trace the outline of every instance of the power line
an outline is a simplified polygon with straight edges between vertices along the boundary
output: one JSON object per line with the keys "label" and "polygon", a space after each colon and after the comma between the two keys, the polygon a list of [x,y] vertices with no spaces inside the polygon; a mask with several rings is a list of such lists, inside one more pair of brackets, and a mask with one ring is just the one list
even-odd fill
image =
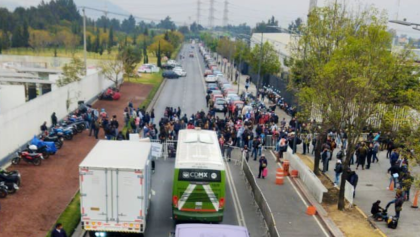
{"label": "power line", "polygon": [[[133,15],[122,14],[120,13],[104,10],[94,8],[90,7],[83,6],[79,6],[78,8],[91,10],[94,11],[101,12],[107,15],[108,14],[110,14],[118,16],[127,17],[127,18],[131,16],[136,19],[144,21],[150,21],[154,22],[156,21],[160,21],[161,19],[150,18],[140,17]],[[173,22],[178,24],[179,25],[185,24],[183,22],[173,21]]]}

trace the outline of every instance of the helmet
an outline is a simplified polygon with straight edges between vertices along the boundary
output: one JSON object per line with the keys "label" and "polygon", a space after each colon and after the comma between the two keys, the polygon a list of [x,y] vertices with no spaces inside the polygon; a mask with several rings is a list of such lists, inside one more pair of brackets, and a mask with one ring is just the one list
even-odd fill
{"label": "helmet", "polygon": [[38,149],[36,145],[30,145],[29,148],[30,150],[35,151]]}

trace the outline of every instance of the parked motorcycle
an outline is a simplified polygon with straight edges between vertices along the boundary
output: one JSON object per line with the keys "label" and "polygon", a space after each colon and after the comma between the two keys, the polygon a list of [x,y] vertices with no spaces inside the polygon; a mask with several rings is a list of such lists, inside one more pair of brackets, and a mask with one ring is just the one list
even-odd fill
{"label": "parked motorcycle", "polygon": [[71,118],[68,120],[62,121],[61,124],[63,126],[74,126],[76,131],[73,132],[78,133],[84,132],[82,131],[86,129],[86,124],[84,120],[83,119],[75,118]]}
{"label": "parked motorcycle", "polygon": [[38,138],[41,138],[39,139],[45,142],[54,142],[57,149],[61,149],[62,146],[64,141],[64,138],[61,136],[55,135],[57,136],[51,136],[51,134],[47,135],[42,135]]}
{"label": "parked motorcycle", "polygon": [[27,150],[30,152],[35,153],[42,153],[44,158],[47,159],[48,159],[50,155],[54,155],[57,151],[57,149],[54,142],[48,142],[40,140],[35,134],[33,138],[30,143],[31,144],[28,144],[28,149],[30,149],[29,146],[30,145],[34,145],[39,149],[35,150]]}
{"label": "parked motorcycle", "polygon": [[65,129],[62,127],[51,128],[50,136],[58,135],[61,133],[64,139],[68,140],[72,140],[73,136],[73,132],[72,128],[65,128]]}
{"label": "parked motorcycle", "polygon": [[8,189],[6,185],[4,185],[1,181],[0,183],[0,198],[6,198],[8,194]]}
{"label": "parked motorcycle", "polygon": [[16,170],[8,171],[5,170],[0,168],[0,181],[4,181],[7,182],[4,180],[9,180],[15,183],[19,186],[21,185],[21,176],[20,172]]}
{"label": "parked motorcycle", "polygon": [[[51,154],[47,151],[47,147],[46,145],[40,146],[34,145],[36,146],[36,150],[32,145],[33,144],[27,144],[27,145],[26,149],[22,150],[23,152],[34,153],[41,153],[44,159],[48,159],[50,155]],[[30,148],[31,146],[32,148],[32,149]]]}
{"label": "parked motorcycle", "polygon": [[[20,162],[22,160],[28,163],[30,163],[36,166],[39,166],[44,158],[42,154],[43,153],[31,153],[27,151],[18,151],[16,154],[17,156],[11,160],[13,165],[18,165]],[[30,150],[37,150],[37,148],[35,145],[31,145],[30,148]]]}

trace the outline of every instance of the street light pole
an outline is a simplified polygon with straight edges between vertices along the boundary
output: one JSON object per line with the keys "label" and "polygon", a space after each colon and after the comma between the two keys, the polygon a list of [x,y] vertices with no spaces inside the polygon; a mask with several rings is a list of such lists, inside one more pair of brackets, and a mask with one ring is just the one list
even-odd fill
{"label": "street light pole", "polygon": [[87,76],[87,54],[86,37],[86,21],[85,8],[82,9],[83,13],[83,33],[84,49],[84,58],[85,72]]}
{"label": "street light pole", "polygon": [[242,57],[242,52],[240,52],[239,61],[238,67],[239,69],[239,75],[237,81],[238,86],[237,90],[237,94],[239,95],[240,85],[240,76],[241,72],[240,69]]}
{"label": "street light pole", "polygon": [[261,32],[261,36],[260,49],[260,58],[258,66],[258,74],[256,87],[257,91],[257,95],[258,93],[258,92],[260,84],[260,80],[261,66],[263,58],[263,32]]}

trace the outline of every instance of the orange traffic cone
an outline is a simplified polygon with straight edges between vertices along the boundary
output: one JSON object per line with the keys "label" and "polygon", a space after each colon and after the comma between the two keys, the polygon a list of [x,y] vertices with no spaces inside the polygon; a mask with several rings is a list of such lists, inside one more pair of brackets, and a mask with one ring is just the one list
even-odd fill
{"label": "orange traffic cone", "polygon": [[417,190],[415,194],[413,203],[411,207],[414,208],[418,208],[418,200],[419,192],[420,190]]}
{"label": "orange traffic cone", "polygon": [[315,215],[316,213],[317,212],[315,207],[313,206],[308,206],[307,209],[306,214],[309,215]]}
{"label": "orange traffic cone", "polygon": [[389,190],[392,191],[394,190],[394,181],[393,179],[389,187]]}

